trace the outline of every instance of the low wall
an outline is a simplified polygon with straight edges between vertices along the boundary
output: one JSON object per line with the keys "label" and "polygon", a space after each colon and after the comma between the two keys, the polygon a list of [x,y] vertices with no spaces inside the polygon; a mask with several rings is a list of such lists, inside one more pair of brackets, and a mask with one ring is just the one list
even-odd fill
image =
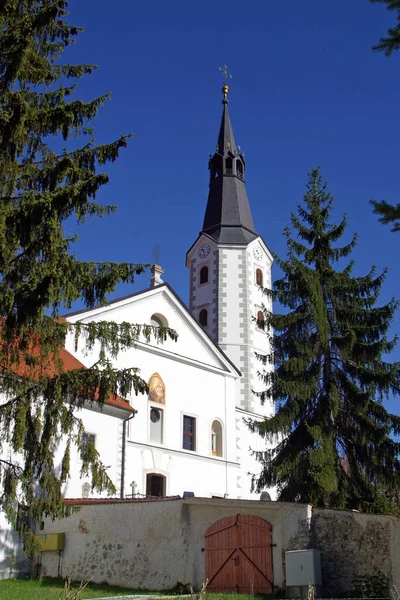
{"label": "low wall", "polygon": [[341,594],[354,590],[356,579],[362,579],[368,582],[380,572],[385,576],[389,583],[394,583],[400,591],[400,519],[395,517],[365,514],[361,513],[313,508],[313,512],[310,545],[321,550],[322,577],[326,594],[331,595]]}
{"label": "low wall", "polygon": [[47,575],[56,576],[59,572],[64,575],[68,572],[74,579],[85,580],[90,578],[96,582],[106,581],[111,584],[142,589],[160,590],[173,588],[178,584],[191,584],[197,587],[205,580],[204,534],[208,526],[219,519],[239,513],[256,515],[272,524],[274,584],[280,588],[285,584],[282,557],[287,549],[307,547],[311,522],[311,509],[306,505],[272,502],[189,498],[150,502],[129,501],[83,505],[78,513],[62,521],[47,521],[43,533],[65,533],[65,548],[60,558],[56,552],[42,553],[41,564]]}
{"label": "low wall", "polygon": [[220,499],[187,498],[155,501],[107,500],[81,506],[80,512],[62,521],[46,521],[43,533],[65,533],[65,550],[59,555],[55,552],[42,553],[41,564],[47,575],[68,574],[79,580],[106,581],[111,584],[140,589],[163,590],[190,583],[198,588],[205,579],[204,534],[209,525],[222,518],[239,514],[252,514],[272,524],[272,550],[274,586],[282,589],[285,585],[285,551],[295,549],[316,548],[321,550],[322,574],[325,594],[332,596],[354,590],[355,579],[361,577],[367,578],[380,572],[400,589],[400,520],[393,517],[378,516],[342,511],[316,509],[304,504]]}

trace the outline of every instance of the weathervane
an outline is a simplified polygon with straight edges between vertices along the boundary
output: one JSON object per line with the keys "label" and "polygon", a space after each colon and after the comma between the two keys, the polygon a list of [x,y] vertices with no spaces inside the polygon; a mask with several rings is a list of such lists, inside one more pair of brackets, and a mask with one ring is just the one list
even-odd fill
{"label": "weathervane", "polygon": [[224,84],[222,89],[223,95],[224,93],[223,103],[226,104],[228,103],[227,97],[229,90],[229,88],[227,84],[228,79],[232,78],[232,76],[228,71],[227,65],[225,63],[223,67],[219,67],[219,69],[222,74],[224,78]]}

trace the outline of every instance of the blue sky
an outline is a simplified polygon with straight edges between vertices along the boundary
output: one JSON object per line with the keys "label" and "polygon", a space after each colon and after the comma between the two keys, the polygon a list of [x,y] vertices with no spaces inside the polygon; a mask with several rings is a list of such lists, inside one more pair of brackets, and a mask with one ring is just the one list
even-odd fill
{"label": "blue sky", "polygon": [[[160,245],[165,278],[186,302],[188,295],[188,276],[185,266],[185,254],[201,229],[208,191],[208,155],[214,151],[222,109],[220,65],[226,63],[233,77],[230,83],[230,112],[237,142],[247,155],[246,183],[256,228],[271,249],[282,256],[286,251],[282,231],[304,193],[308,170],[319,164],[335,198],[335,213],[338,219],[347,211],[349,225],[345,243],[356,230],[359,234],[359,245],[354,253],[356,274],[363,274],[373,265],[390,268],[381,301],[400,294],[398,275],[400,235],[379,224],[368,203],[371,198],[399,203],[400,53],[388,58],[370,48],[395,20],[395,14],[367,0],[334,0],[288,0],[282,3],[263,0],[195,3],[181,0],[137,2],[120,0],[111,5],[107,0],[70,0],[70,22],[86,28],[65,56],[70,62],[98,63],[98,71],[80,82],[78,94],[84,100],[112,90],[112,98],[101,111],[95,125],[97,142],[111,141],[124,132],[134,131],[134,138],[110,170],[111,182],[98,196],[99,201],[120,206],[116,215],[78,227],[81,237],[76,250],[80,259],[152,262],[155,243]],[[121,295],[147,287],[150,277],[141,275],[136,286],[119,289]],[[393,330],[400,331],[398,314]]]}

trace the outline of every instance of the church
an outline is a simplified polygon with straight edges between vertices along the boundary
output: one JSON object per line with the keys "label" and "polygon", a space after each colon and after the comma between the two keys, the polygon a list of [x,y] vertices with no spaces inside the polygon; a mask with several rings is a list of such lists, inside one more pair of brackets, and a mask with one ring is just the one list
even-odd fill
{"label": "church", "polygon": [[[264,438],[250,431],[246,423],[250,419],[261,420],[274,413],[272,401],[262,402],[255,392],[264,390],[258,374],[264,368],[255,354],[269,354],[269,339],[264,327],[263,305],[271,311],[270,301],[262,292],[262,287],[270,287],[273,257],[254,224],[245,185],[246,168],[245,157],[235,142],[228,106],[228,87],[223,85],[222,116],[215,152],[209,161],[209,191],[202,228],[185,255],[189,277],[189,307],[181,300],[170,285],[162,280],[163,270],[159,265],[154,266],[149,288],[112,301],[107,305],[64,315],[69,322],[111,321],[171,328],[177,332],[177,340],[158,341],[154,338],[139,338],[134,347],[110,358],[118,369],[136,367],[141,378],[148,382],[149,394],[125,398],[111,397],[103,406],[87,402],[77,414],[84,426],[84,438],[93,442],[120,498],[149,499],[168,497],[224,498],[229,500],[274,499],[274,490],[251,491],[252,476],[261,470],[253,452],[266,449]],[[29,573],[29,565],[17,535],[11,528],[4,514],[0,511],[0,578],[12,576],[10,557],[16,556],[17,572]],[[78,448],[71,448],[70,477],[63,485],[63,498],[87,501],[107,495],[92,490],[90,477],[81,477],[82,456]],[[76,348],[71,334],[60,356],[66,370],[92,367],[98,360],[98,349],[86,351],[84,342]],[[55,454],[55,464],[60,466],[66,441],[61,439]]]}
{"label": "church", "polygon": [[[65,318],[72,323],[104,320],[170,327],[178,333],[178,339],[161,342],[139,339],[134,349],[120,353],[114,364],[120,368],[137,367],[149,386],[149,395],[118,400],[119,406],[105,405],[102,410],[92,405],[83,409],[80,414],[88,437],[93,441],[121,497],[174,496],[178,495],[240,499],[258,499],[260,494],[251,492],[251,474],[258,474],[260,467],[251,451],[265,449],[265,440],[249,431],[245,420],[266,418],[273,413],[272,402],[263,403],[254,392],[264,389],[257,373],[263,368],[255,355],[269,353],[269,340],[264,327],[262,307],[270,302],[262,293],[261,288],[270,286],[273,256],[255,228],[246,189],[246,164],[244,155],[236,144],[228,108],[228,86],[223,85],[222,118],[214,155],[209,160],[209,191],[202,229],[185,255],[189,276],[189,306],[185,305],[169,284],[162,281],[163,271],[157,264],[153,270],[150,288],[113,301],[106,306],[70,313]],[[80,458],[77,453],[69,481],[65,485],[65,498],[90,497],[90,482],[79,478]],[[85,353],[84,347],[75,349],[72,340],[66,344],[66,351],[88,368],[96,361],[96,352]]]}

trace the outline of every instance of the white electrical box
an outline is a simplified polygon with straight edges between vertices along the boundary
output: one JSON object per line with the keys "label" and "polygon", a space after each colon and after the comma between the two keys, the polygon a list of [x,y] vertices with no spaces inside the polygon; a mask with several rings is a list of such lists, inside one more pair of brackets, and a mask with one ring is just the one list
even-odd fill
{"label": "white electrical box", "polygon": [[286,584],[287,588],[292,587],[308,586],[310,584],[313,586],[318,586],[322,585],[320,551],[315,549],[307,549],[305,550],[300,550],[288,551],[285,553],[286,559]]}

